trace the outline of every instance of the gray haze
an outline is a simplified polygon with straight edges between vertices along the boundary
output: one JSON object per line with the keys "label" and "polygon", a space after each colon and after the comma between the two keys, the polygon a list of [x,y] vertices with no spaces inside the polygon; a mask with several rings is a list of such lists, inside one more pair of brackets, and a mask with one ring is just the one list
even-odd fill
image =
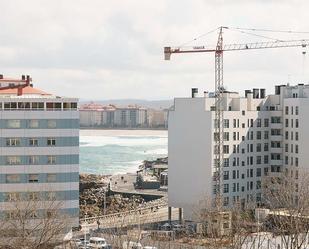
{"label": "gray haze", "polygon": [[[0,0],[1,13],[0,18],[0,72],[12,77],[24,74],[31,74],[37,87],[59,95],[74,96],[86,99],[170,99],[176,96],[189,96],[191,87],[198,87],[202,90],[213,90],[214,66],[214,54],[174,55],[169,62],[163,60],[163,47],[167,45],[179,45],[221,25],[235,27],[281,29],[309,31],[308,13],[309,1],[284,0],[131,0]],[[235,52],[225,54],[224,63],[225,75],[225,84],[229,90],[237,90],[255,87],[264,87],[273,92],[273,84],[308,82],[309,76],[309,60],[305,61],[299,48]],[[249,36],[233,31],[225,31],[225,43],[259,41],[264,41],[264,38]],[[260,33],[280,39],[290,39],[309,38],[309,34],[296,35],[269,33]],[[214,44],[218,34],[214,33],[191,44]]]}

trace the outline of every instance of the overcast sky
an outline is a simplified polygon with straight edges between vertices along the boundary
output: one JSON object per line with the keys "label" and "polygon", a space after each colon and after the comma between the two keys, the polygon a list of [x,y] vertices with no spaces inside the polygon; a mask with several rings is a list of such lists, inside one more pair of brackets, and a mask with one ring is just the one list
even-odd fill
{"label": "overcast sky", "polygon": [[[263,28],[281,30],[309,31],[309,2],[292,0],[119,0],[0,0],[0,70],[5,76],[18,77],[22,74],[30,74],[34,81],[35,86],[58,95],[77,97],[84,99],[110,99],[127,98],[150,99],[165,99],[190,95],[190,87],[198,87],[201,92],[205,90],[212,91],[214,87],[214,54],[173,55],[171,61],[163,61],[163,47],[168,45],[177,46],[193,39],[221,25],[232,27],[255,28]],[[263,87],[272,92],[275,84],[307,82],[309,81],[309,59],[303,57],[301,47],[290,49],[273,49],[225,53],[224,61],[224,83],[229,90],[241,91],[255,87]],[[224,34],[225,43],[237,43],[267,40],[264,38],[251,36],[239,33],[233,30],[227,30]],[[290,39],[309,38],[309,34],[296,35],[260,32],[259,34],[280,39]],[[214,44],[218,33],[211,33],[191,44]]]}

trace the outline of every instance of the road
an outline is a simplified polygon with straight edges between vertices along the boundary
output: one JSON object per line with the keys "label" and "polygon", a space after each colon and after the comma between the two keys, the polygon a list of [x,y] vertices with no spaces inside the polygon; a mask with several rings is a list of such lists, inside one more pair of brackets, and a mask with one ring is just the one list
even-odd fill
{"label": "road", "polygon": [[148,195],[155,196],[164,197],[168,196],[166,191],[162,191],[155,189],[135,189],[134,184],[136,181],[136,174],[132,174],[126,173],[128,174],[123,174],[115,175],[110,178],[110,189],[112,192],[121,193],[133,194],[140,195]]}
{"label": "road", "polygon": [[[155,223],[169,220],[168,219],[168,206],[163,206],[156,209],[152,209],[148,208],[133,212],[126,212],[103,216],[99,218],[94,218],[88,219],[86,224],[81,220],[83,230],[84,229],[93,229],[98,227],[97,220],[99,220],[101,228],[112,228],[116,227],[119,228],[123,228],[128,226],[142,224],[140,225],[151,223]],[[172,208],[172,220],[177,220],[179,213],[177,208]]]}

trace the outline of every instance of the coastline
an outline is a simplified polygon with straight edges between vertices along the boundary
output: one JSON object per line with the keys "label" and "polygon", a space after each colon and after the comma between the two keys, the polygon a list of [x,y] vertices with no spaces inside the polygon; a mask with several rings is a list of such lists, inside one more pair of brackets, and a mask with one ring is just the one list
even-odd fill
{"label": "coastline", "polygon": [[147,127],[143,128],[140,128],[136,127],[138,128],[121,127],[80,127],[80,130],[147,130],[147,131],[151,130],[168,131],[168,128],[161,127],[157,128],[152,127],[146,128]]}
{"label": "coastline", "polygon": [[[104,214],[127,211],[145,206],[150,201],[156,203],[156,202],[161,203],[163,198],[167,195],[160,191],[156,193],[157,190],[147,190],[136,188],[137,172],[134,174],[128,172],[125,174],[116,174],[112,175],[108,174],[97,174],[79,173],[79,191],[80,195],[79,199],[80,203],[80,217],[83,217],[86,213],[90,216],[100,216]],[[153,165],[160,163],[167,163],[167,158],[158,158],[152,161],[144,160],[142,164],[138,167],[140,172],[147,169],[151,169]],[[119,183],[112,188],[114,181]]]}

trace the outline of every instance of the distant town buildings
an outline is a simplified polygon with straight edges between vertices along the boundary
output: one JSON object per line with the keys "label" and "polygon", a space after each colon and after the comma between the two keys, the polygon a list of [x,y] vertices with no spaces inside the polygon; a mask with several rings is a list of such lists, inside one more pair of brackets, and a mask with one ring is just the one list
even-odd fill
{"label": "distant town buildings", "polygon": [[[79,124],[78,99],[55,96],[33,87],[30,76],[24,76],[20,79],[9,79],[0,75],[0,142],[1,146],[0,153],[0,219],[11,220],[16,220],[17,215],[29,207],[28,203],[40,203],[32,210],[26,210],[31,213],[33,225],[51,216],[53,210],[52,203],[57,203],[57,211],[67,217],[66,224],[68,229],[62,232],[67,233],[72,226],[79,226]],[[10,226],[4,229],[9,230]],[[21,202],[21,206],[16,205]]]}
{"label": "distant town buildings", "polygon": [[[174,108],[169,113],[169,128],[168,137],[169,165],[168,194],[170,207],[183,208],[184,219],[191,220],[198,209],[199,203],[208,199],[213,199],[216,194],[216,178],[221,177],[223,205],[228,207],[238,203],[244,206],[248,203],[263,204],[262,181],[269,179],[277,179],[283,175],[291,177],[297,181],[302,171],[309,170],[307,162],[309,161],[308,145],[309,137],[308,129],[309,125],[309,85],[300,84],[295,86],[284,85],[276,86],[275,93],[267,96],[264,89],[245,90],[245,97],[241,97],[238,92],[224,92],[224,99],[222,105],[224,112],[224,139],[223,146],[224,160],[221,165],[221,176],[216,168],[215,154],[219,152],[214,143],[220,137],[215,131],[215,127],[218,123],[215,118],[215,99],[213,94],[205,93],[204,97],[182,98],[176,98]],[[297,202],[297,186],[295,186],[295,202]]]}
{"label": "distant town buildings", "polygon": [[93,103],[85,104],[80,107],[80,123],[81,127],[91,127],[114,128],[167,128],[167,122],[168,110],[159,110],[149,109],[141,107],[135,105],[131,105],[124,107],[118,107],[114,105],[102,106],[104,105]]}

